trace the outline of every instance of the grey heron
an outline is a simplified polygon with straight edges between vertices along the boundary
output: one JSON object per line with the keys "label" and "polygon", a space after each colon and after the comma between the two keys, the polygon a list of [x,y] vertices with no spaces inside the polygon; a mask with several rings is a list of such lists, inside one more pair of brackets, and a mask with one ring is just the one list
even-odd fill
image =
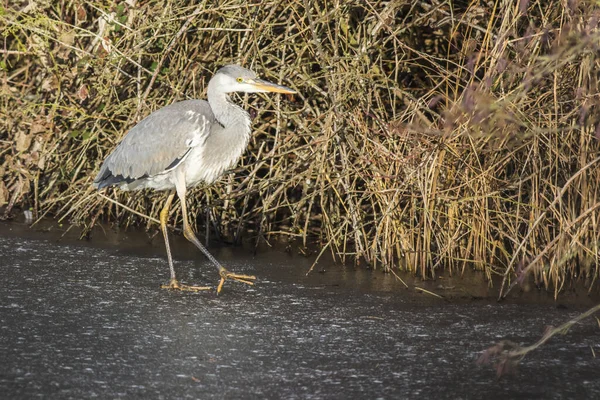
{"label": "grey heron", "polygon": [[202,183],[211,184],[227,170],[235,165],[247,146],[251,135],[251,119],[246,111],[231,101],[229,92],[271,92],[291,94],[296,92],[290,88],[259,79],[253,71],[236,65],[228,65],[218,70],[208,83],[207,100],[188,100],[174,103],[152,113],[132,128],[114,150],[104,161],[93,184],[98,189],[114,186],[124,190],[136,190],[146,188],[170,191],[160,214],[160,224],[165,244],[170,273],[170,282],[162,288],[196,291],[210,288],[185,285],[177,281],[170,249],[166,224],[171,204],[176,192],[182,208],[184,236],[196,246],[217,268],[221,279],[217,288],[218,294],[227,278],[252,285],[256,277],[229,272],[217,261],[199,241],[190,226],[188,220],[186,202],[186,189]]}

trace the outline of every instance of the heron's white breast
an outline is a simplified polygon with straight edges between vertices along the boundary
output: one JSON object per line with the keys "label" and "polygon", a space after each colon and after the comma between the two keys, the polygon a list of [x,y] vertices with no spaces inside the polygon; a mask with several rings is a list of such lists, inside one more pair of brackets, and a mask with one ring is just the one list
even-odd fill
{"label": "heron's white breast", "polygon": [[188,156],[182,165],[185,170],[186,186],[191,187],[203,182],[209,184],[213,183],[226,171],[236,165],[247,146],[248,142],[248,136],[238,136],[229,138],[223,137],[219,140],[213,141],[209,139],[203,145],[193,148]]}

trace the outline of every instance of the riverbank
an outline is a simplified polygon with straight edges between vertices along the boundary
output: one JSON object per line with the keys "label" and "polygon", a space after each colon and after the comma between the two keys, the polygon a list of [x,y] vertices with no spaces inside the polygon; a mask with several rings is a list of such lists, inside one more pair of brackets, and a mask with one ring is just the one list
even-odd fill
{"label": "riverbank", "polygon": [[[425,279],[407,272],[392,273],[381,268],[375,270],[367,266],[345,266],[335,261],[328,253],[320,257],[316,263],[318,252],[316,248],[307,256],[305,247],[293,248],[288,244],[271,243],[269,247],[263,244],[255,248],[254,243],[244,243],[240,245],[229,245],[211,241],[208,249],[224,264],[249,261],[261,267],[259,272],[291,284],[303,284],[344,289],[358,292],[384,292],[395,293],[412,301],[435,304],[439,302],[464,303],[472,302],[497,303],[502,278],[496,275],[490,283],[483,272],[468,269],[461,273],[451,273],[441,267],[438,277]],[[89,238],[81,238],[82,230],[72,226],[66,226],[50,219],[41,221],[32,227],[22,219],[0,222],[0,236],[45,241],[61,246],[71,246],[105,250],[121,255],[164,260],[164,270],[156,284],[167,282],[168,272],[163,240],[158,230],[121,229],[116,226],[97,225]],[[554,291],[536,288],[532,281],[518,286],[502,301],[513,304],[534,304],[592,306],[600,302],[600,292],[594,288],[590,291],[582,281],[567,282],[556,298]],[[216,278],[214,269],[201,253],[180,234],[171,232],[170,238],[174,258],[181,262],[193,262],[202,268],[197,272],[204,276]]]}

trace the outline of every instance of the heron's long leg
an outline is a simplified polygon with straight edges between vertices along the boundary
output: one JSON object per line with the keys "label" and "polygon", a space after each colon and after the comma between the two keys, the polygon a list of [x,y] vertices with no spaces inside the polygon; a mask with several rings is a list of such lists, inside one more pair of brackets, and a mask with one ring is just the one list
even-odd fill
{"label": "heron's long leg", "polygon": [[169,194],[165,204],[160,213],[160,220],[161,230],[164,238],[171,278],[168,285],[162,285],[161,288],[184,290],[191,291],[208,290],[212,288],[208,287],[189,286],[181,284],[177,281],[168,238],[167,223],[170,207],[176,192],[172,191]]}
{"label": "heron's long leg", "polygon": [[186,192],[185,185],[181,183],[183,179],[179,179],[176,185],[178,196],[179,197],[182,209],[183,224],[184,230],[184,236],[198,248],[217,268],[221,277],[221,279],[217,289],[217,293],[220,293],[225,280],[229,278],[246,284],[253,285],[252,281],[256,279],[256,277],[252,275],[245,275],[232,273],[225,269],[200,242],[195,235],[189,224],[187,216],[186,196],[185,195]]}
{"label": "heron's long leg", "polygon": [[176,277],[169,243],[167,227],[167,223],[169,212],[170,207],[172,203],[175,193],[173,190],[169,194],[164,206],[160,213],[160,220],[161,230],[164,238],[169,267],[170,269],[171,281],[176,281]]}

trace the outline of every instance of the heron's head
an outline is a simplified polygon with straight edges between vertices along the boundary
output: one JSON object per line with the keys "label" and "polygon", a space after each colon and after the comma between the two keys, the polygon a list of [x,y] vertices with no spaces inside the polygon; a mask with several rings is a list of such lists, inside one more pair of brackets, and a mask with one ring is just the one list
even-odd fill
{"label": "heron's head", "polygon": [[275,84],[258,78],[256,74],[251,70],[235,65],[228,65],[219,69],[210,81],[209,86],[211,86],[216,90],[226,93],[237,92],[246,92],[250,93],[263,92],[271,92],[293,94],[297,92],[287,87]]}

